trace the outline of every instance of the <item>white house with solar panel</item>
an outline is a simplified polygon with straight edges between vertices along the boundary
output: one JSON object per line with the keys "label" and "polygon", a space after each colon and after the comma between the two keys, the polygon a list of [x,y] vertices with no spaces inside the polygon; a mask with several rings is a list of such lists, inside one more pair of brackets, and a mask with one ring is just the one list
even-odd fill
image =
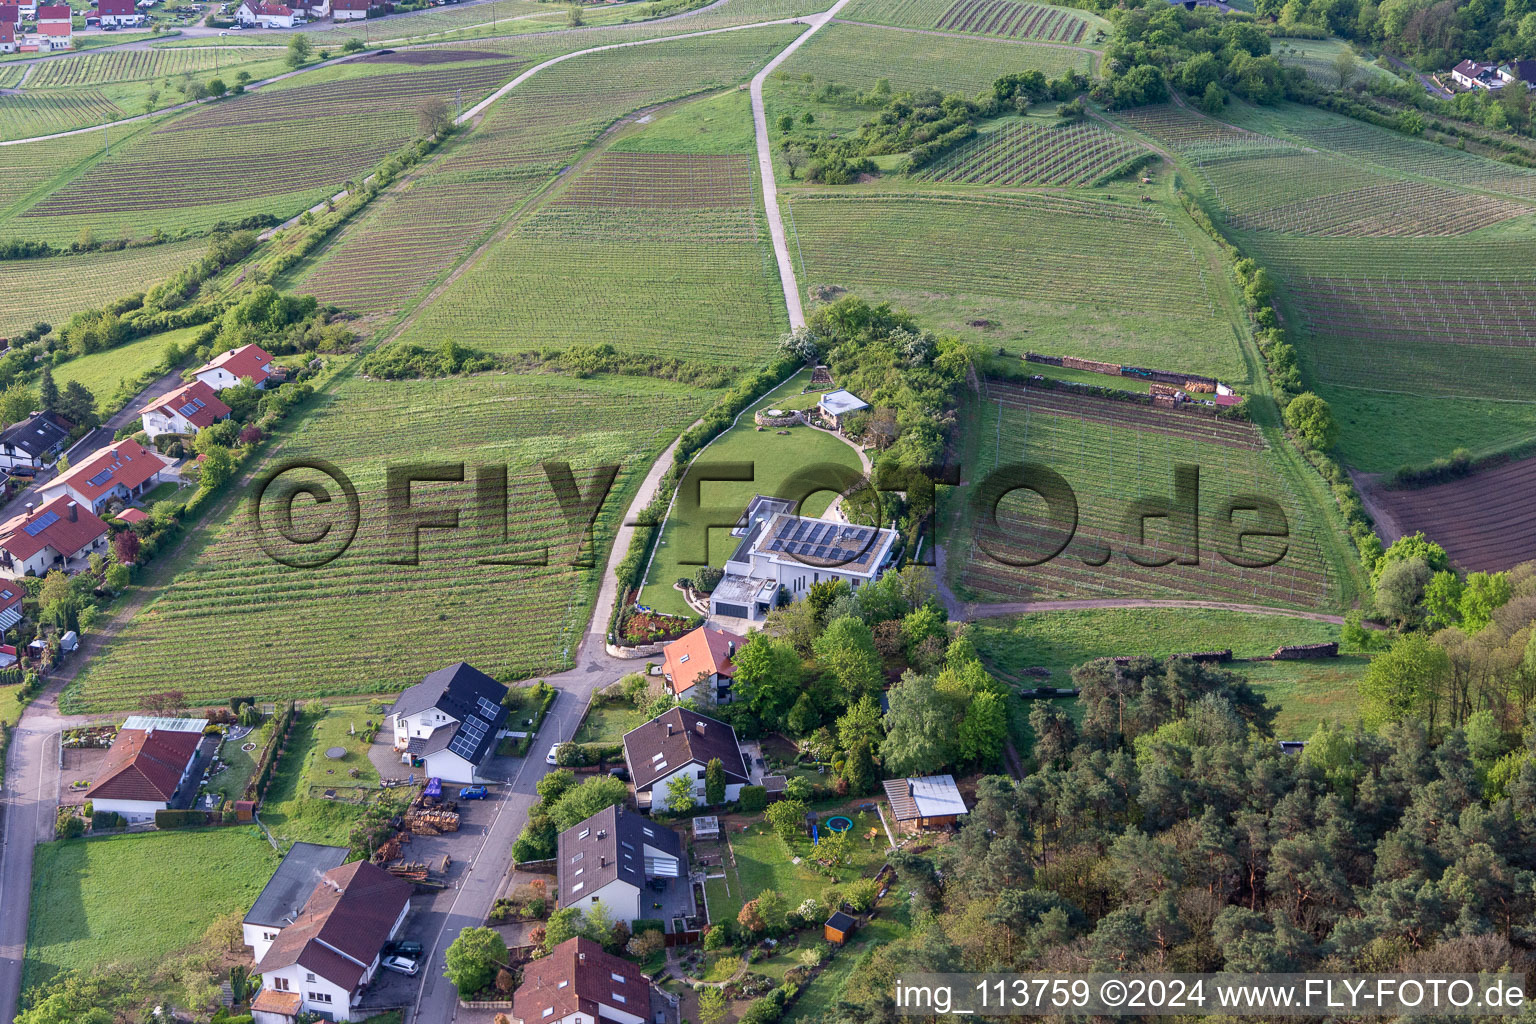
{"label": "white house with solar panel", "polygon": [[[745,529],[740,542],[724,566],[725,575],[710,596],[710,614],[759,621],[774,607],[781,589],[794,601],[803,598],[814,583],[842,579],[853,589],[877,580],[889,563],[898,534],[894,529],[858,525],[835,520],[810,518],[772,509],[770,500],[758,496],[738,530]],[[762,508],[766,514],[750,515],[752,508]]]}
{"label": "white house with solar panel", "polygon": [[390,711],[395,749],[405,763],[421,765],[425,775],[456,783],[482,781],[481,770],[489,758],[509,714],[502,703],[509,689],[463,661],[428,674],[423,681],[401,693]]}

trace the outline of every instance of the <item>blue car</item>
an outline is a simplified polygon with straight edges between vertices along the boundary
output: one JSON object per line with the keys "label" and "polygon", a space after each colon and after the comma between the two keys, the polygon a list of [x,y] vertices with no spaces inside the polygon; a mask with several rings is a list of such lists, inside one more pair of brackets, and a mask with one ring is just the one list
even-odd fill
{"label": "blue car", "polygon": [[488,795],[488,788],[482,785],[461,788],[459,792],[459,798],[466,800],[474,800],[485,799]]}

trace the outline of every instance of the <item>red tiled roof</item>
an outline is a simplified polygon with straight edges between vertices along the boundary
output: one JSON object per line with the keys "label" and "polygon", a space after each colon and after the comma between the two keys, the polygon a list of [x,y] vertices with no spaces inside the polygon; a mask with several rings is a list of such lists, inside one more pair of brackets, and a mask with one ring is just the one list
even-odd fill
{"label": "red tiled roof", "polygon": [[135,0],[98,0],[98,14],[108,16],[131,16],[137,14]]}
{"label": "red tiled roof", "polygon": [[72,12],[70,7],[66,5],[40,5],[37,9],[37,20],[41,22],[51,20],[69,20],[72,16]]}
{"label": "red tiled roof", "polygon": [[283,928],[255,970],[264,974],[296,963],[350,992],[359,985],[367,967],[379,953],[414,890],[412,885],[365,861],[356,861],[327,871],[293,924]]}
{"label": "red tiled roof", "polygon": [[0,3],[0,24],[8,23],[14,25],[20,22],[20,7],[16,4],[6,4]]}
{"label": "red tiled roof", "polygon": [[[202,380],[195,380],[181,388],[151,400],[141,410],[141,414],[158,410],[168,417],[180,415],[201,430],[229,415],[232,410],[216,396],[216,392]],[[189,413],[182,411],[184,406],[201,402],[201,406]]]}
{"label": "red tiled roof", "polygon": [[745,638],[727,631],[701,626],[664,647],[664,673],[669,681],[673,693],[677,694],[691,688],[700,674],[718,674],[729,677],[734,674],[734,667],[730,660],[730,652],[733,644],[738,647],[746,643]]}
{"label": "red tiled roof", "polygon": [[15,24],[8,22],[0,21],[0,42],[11,43],[15,43]]}
{"label": "red tiled roof", "polygon": [[[61,495],[29,513],[23,513],[0,525],[0,547],[18,559],[27,559],[49,545],[64,556],[70,557],[107,532],[107,524],[89,510],[76,504],[75,519],[71,520],[68,507],[74,500],[67,495]],[[54,521],[34,533],[28,533],[25,527],[43,519],[49,513],[53,513]]]}
{"label": "red tiled roof", "polygon": [[130,507],[118,513],[117,518],[122,521],[130,523],[136,523],[145,521],[150,517],[142,509]]}
{"label": "red tiled roof", "polygon": [[[166,468],[167,463],[159,456],[129,437],[101,449],[44,486],[50,491],[66,484],[93,502],[119,485],[132,489],[144,483]],[[110,472],[109,476],[97,483],[91,483],[102,474]]]}
{"label": "red tiled roof", "polygon": [[563,1018],[579,1012],[595,1019],[601,1017],[600,1004],[647,1018],[651,1017],[649,984],[637,966],[605,952],[597,942],[584,937],[576,937],[561,943],[546,956],[531,962],[524,969],[523,982],[514,995],[512,1017],[529,1022]]}
{"label": "red tiled roof", "polygon": [[162,802],[171,800],[203,737],[201,733],[161,730],[124,729],[119,731],[100,774],[85,794],[90,800],[97,798]]}
{"label": "red tiled roof", "polygon": [[365,11],[370,9],[374,4],[374,0],[333,0],[332,5],[332,10],[355,11]]}
{"label": "red tiled roof", "polygon": [[251,1004],[252,1011],[273,1013],[282,1016],[296,1016],[300,1011],[302,1004],[301,992],[285,992],[264,988],[258,994]]}
{"label": "red tiled roof", "polygon": [[[256,2],[252,0],[246,0],[244,5],[253,15],[260,16],[287,17],[293,13],[289,7],[279,4]],[[253,374],[235,373],[236,377],[251,376],[256,380],[264,379]],[[259,366],[271,360],[269,356],[263,363],[257,366],[260,373]],[[257,346],[251,345],[246,348],[254,348],[260,351]],[[233,355],[245,350],[234,350]],[[216,361],[209,365],[216,365]],[[231,367],[231,373],[235,372]]]}
{"label": "red tiled roof", "polygon": [[11,581],[0,582],[0,613],[20,604],[24,597],[24,591],[19,585]]}
{"label": "red tiled roof", "polygon": [[39,30],[42,35],[49,36],[68,36],[72,35],[72,25],[68,22],[61,23],[43,23],[39,25]]}
{"label": "red tiled roof", "polygon": [[[249,377],[259,385],[270,376],[263,368],[272,362],[272,356],[258,345],[251,344],[223,353],[198,369],[197,373],[223,368],[237,378]],[[245,5],[257,13],[291,13],[289,8],[257,2]]]}

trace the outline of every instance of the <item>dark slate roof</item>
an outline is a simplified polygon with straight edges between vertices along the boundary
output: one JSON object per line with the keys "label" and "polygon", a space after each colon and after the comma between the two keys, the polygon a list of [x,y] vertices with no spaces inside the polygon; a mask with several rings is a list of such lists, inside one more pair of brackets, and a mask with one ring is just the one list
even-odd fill
{"label": "dark slate roof", "polygon": [[856,920],[851,916],[841,911],[836,911],[827,920],[826,925],[838,931],[846,933],[852,930],[856,925]]}
{"label": "dark slate roof", "polygon": [[721,760],[728,783],[746,784],[751,780],[733,728],[726,723],[680,708],[674,708],[625,734],[624,739],[625,754],[636,791],[646,790],[655,782],[692,761],[702,766],[717,757]]}
{"label": "dark slate roof", "polygon": [[52,413],[45,412],[36,414],[14,424],[0,433],[0,444],[18,448],[34,457],[41,456],[67,440],[71,427],[68,421]]}
{"label": "dark slate roof", "polygon": [[[441,746],[447,746],[476,719],[484,723],[479,736],[462,751],[454,750],[472,764],[480,764],[495,744],[496,735],[505,723],[508,713],[502,702],[508,691],[507,687],[463,661],[428,674],[424,680],[401,693],[392,708],[393,715],[407,716],[435,707],[460,722],[458,727],[435,730],[424,752],[429,753],[442,748],[436,744],[439,733],[445,737]],[[483,700],[494,710],[489,711],[480,705]]]}
{"label": "dark slate roof", "polygon": [[296,841],[290,849],[244,919],[244,924],[283,927],[293,922],[326,872],[345,863],[349,851],[345,848]]}
{"label": "dark slate roof", "polygon": [[[644,847],[648,845],[681,861],[682,857],[681,840],[673,830],[642,815],[611,805],[561,833],[558,842],[557,873],[561,906],[567,906],[616,880],[621,880],[642,889],[646,883]],[[573,889],[580,882],[581,889]]]}

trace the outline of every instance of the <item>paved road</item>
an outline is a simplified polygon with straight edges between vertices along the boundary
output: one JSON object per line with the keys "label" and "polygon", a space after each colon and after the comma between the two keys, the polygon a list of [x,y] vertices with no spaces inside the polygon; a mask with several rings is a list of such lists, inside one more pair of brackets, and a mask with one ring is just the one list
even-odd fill
{"label": "paved road", "polygon": [[750,91],[759,168],[769,229],[791,328],[796,329],[805,327],[805,319],[794,267],[788,251],[786,236],[777,198],[776,182],[763,98],[763,86],[769,74],[834,17],[849,0],[839,0],[835,5],[823,13],[799,20],[811,26],[771,61],[751,80]]}
{"label": "paved road", "polygon": [[1432,96],[1438,99],[1449,100],[1454,98],[1454,94],[1440,86],[1429,76],[1419,72],[1403,61],[1396,57],[1389,55],[1385,55],[1385,59],[1394,67],[1412,74],[1421,85]]}

